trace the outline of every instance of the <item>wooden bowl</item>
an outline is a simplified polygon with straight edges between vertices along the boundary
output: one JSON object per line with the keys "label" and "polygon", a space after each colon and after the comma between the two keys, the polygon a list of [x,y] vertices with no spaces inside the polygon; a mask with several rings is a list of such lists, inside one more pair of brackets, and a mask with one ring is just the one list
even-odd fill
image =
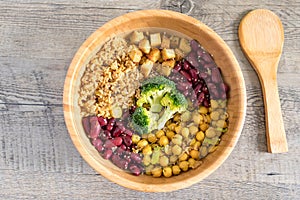
{"label": "wooden bowl", "polygon": [[[246,104],[246,93],[244,81],[238,62],[229,48],[221,38],[212,30],[202,23],[191,17],[176,12],[160,10],[146,10],[129,13],[112,20],[101,27],[86,40],[77,52],[72,61],[67,74],[64,87],[64,95],[63,100],[65,121],[70,135],[74,144],[82,156],[95,170],[108,179],[118,184],[131,189],[149,192],[163,192],[175,190],[187,187],[202,180],[218,168],[226,159],[232,151],[241,133],[245,118]],[[78,92],[80,81],[85,65],[89,60],[99,49],[108,38],[135,29],[148,27],[157,27],[175,30],[199,41],[202,46],[210,53],[214,56],[215,61],[222,71],[224,80],[230,87],[230,91],[227,112],[230,114],[228,131],[224,134],[217,150],[203,159],[203,163],[200,167],[170,178],[155,178],[145,175],[135,176],[120,170],[109,161],[103,159],[91,144],[83,129],[81,121],[79,106],[77,105],[78,99]]]}

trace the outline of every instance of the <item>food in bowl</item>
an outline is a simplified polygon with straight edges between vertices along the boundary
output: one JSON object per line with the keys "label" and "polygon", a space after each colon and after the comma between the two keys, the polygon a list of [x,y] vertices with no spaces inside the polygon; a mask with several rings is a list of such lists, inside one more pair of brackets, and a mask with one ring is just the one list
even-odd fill
{"label": "food in bowl", "polygon": [[155,177],[170,177],[201,166],[202,159],[217,148],[223,134],[227,132],[228,120],[228,115],[226,111],[228,88],[227,84],[223,81],[221,71],[214,61],[212,56],[194,39],[172,30],[156,28],[136,30],[116,36],[107,41],[91,59],[85,67],[85,71],[81,79],[78,104],[81,112],[83,127],[92,144],[103,158],[109,160],[119,168],[135,175],[146,174]]}

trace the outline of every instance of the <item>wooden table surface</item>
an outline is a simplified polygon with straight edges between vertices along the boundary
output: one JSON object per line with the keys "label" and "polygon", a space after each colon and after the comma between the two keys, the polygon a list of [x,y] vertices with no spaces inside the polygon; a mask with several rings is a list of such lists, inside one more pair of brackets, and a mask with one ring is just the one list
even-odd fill
{"label": "wooden table surface", "polygon": [[[273,199],[300,199],[300,87],[300,0],[283,0],[279,1],[265,0],[244,1],[240,0],[180,0],[163,0],[159,1],[149,0],[138,1],[128,0],[59,0],[55,1],[43,0],[0,0],[0,199],[132,199]],[[95,172],[81,157],[71,141],[64,122],[62,102],[64,79],[69,65],[73,56],[85,39],[99,27],[113,18],[132,11],[144,9],[160,9],[158,8],[180,11],[198,19],[212,28],[225,40],[235,54],[244,75],[247,92],[247,115],[243,131],[236,147],[230,156],[221,167],[206,179],[188,188],[168,193],[145,193],[133,191],[114,184]],[[242,53],[237,34],[239,22],[246,13],[257,8],[266,8],[272,10],[281,18],[285,31],[285,42],[278,70],[278,83],[284,122],[290,152],[282,154],[273,154],[267,153],[262,93],[257,75]]]}

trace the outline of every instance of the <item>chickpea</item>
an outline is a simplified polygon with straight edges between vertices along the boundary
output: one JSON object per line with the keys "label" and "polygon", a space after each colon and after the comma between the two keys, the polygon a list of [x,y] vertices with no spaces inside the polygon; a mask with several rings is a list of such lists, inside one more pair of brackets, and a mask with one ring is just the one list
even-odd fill
{"label": "chickpea", "polygon": [[172,140],[173,144],[177,145],[181,145],[182,143],[182,136],[178,134],[176,134],[173,138]]}
{"label": "chickpea", "polygon": [[170,140],[174,137],[175,133],[172,131],[168,130],[167,132],[166,130],[166,135]]}
{"label": "chickpea", "polygon": [[200,124],[201,121],[203,121],[203,116],[196,112],[194,113],[192,118],[195,124]]}
{"label": "chickpea", "polygon": [[185,153],[183,154],[179,157],[179,161],[183,161],[187,160],[189,156],[187,155],[189,154]]}
{"label": "chickpea", "polygon": [[140,136],[136,134],[133,134],[132,137],[132,143],[137,144],[140,140]]}
{"label": "chickpea", "polygon": [[208,110],[205,106],[201,106],[199,109],[199,113],[202,114],[207,114]]}
{"label": "chickpea", "polygon": [[164,131],[162,130],[158,130],[155,135],[156,135],[157,138],[160,138],[165,135]]}
{"label": "chickpea", "polygon": [[178,122],[179,122],[181,118],[181,114],[178,113],[174,116],[173,121]]}
{"label": "chickpea", "polygon": [[150,155],[144,155],[143,159],[143,163],[146,167],[147,166],[151,163],[151,159]]}
{"label": "chickpea", "polygon": [[159,167],[157,167],[153,169],[152,168],[151,172],[154,178],[155,177],[160,177],[162,174],[162,169]]}
{"label": "chickpea", "polygon": [[172,154],[172,150],[170,146],[168,145],[167,144],[164,148],[165,154],[167,155],[171,155]]}
{"label": "chickpea", "polygon": [[198,150],[201,145],[202,144],[198,141],[196,141],[194,145],[192,147],[193,149]]}
{"label": "chickpea", "polygon": [[167,156],[164,156],[160,157],[160,158],[159,162],[162,167],[164,167],[168,166],[169,162],[169,160]]}
{"label": "chickpea", "polygon": [[220,100],[219,103],[219,107],[221,108],[225,108],[227,103],[226,100]]}
{"label": "chickpea", "polygon": [[163,175],[166,177],[171,177],[172,175],[172,168],[170,167],[164,167],[163,170]]}
{"label": "chickpea", "polygon": [[217,150],[218,146],[211,146],[208,148],[208,152],[211,153]]}
{"label": "chickpea", "polygon": [[227,124],[225,120],[223,120],[221,119],[217,121],[216,126],[220,128],[226,128],[227,126]]}
{"label": "chickpea", "polygon": [[208,125],[211,121],[211,119],[210,115],[205,115],[204,118],[204,122],[208,123]]}
{"label": "chickpea", "polygon": [[200,125],[200,130],[202,131],[206,131],[209,127],[209,125],[205,123],[204,123]]}
{"label": "chickpea", "polygon": [[198,132],[198,128],[195,126],[193,125],[189,127],[189,132],[193,135],[194,135]]}
{"label": "chickpea", "polygon": [[186,112],[182,113],[181,117],[181,121],[185,122],[189,121],[191,117],[191,113],[188,111],[184,111]]}
{"label": "chickpea", "polygon": [[142,149],[146,146],[148,145],[148,141],[145,139],[141,139],[143,140],[140,140],[137,144],[138,149]]}
{"label": "chickpea", "polygon": [[215,111],[214,111],[210,113],[210,116],[212,120],[218,120],[220,115],[219,112]]}
{"label": "chickpea", "polygon": [[170,156],[169,162],[172,164],[174,163],[178,160],[178,156],[174,155]]}
{"label": "chickpea", "polygon": [[179,166],[182,171],[187,171],[189,167],[189,165],[188,161],[183,161],[179,163]]}
{"label": "chickpea", "polygon": [[199,151],[195,150],[191,150],[190,153],[189,153],[192,158],[197,159],[199,158]]}
{"label": "chickpea", "polygon": [[216,136],[216,132],[214,128],[210,127],[205,131],[205,133],[206,137],[211,138],[212,138]]}
{"label": "chickpea", "polygon": [[182,127],[179,125],[174,128],[176,129],[174,129],[177,134],[179,134],[181,131]]}
{"label": "chickpea", "polygon": [[144,147],[142,152],[144,155],[148,155],[152,154],[152,148],[148,143],[148,145]]}
{"label": "chickpea", "polygon": [[174,165],[173,167],[172,165],[172,171],[174,175],[176,175],[180,174],[181,170],[179,166],[178,165]]}
{"label": "chickpea", "polygon": [[154,167],[153,165],[150,165],[145,168],[145,172],[147,175],[151,175],[151,171],[155,168]]}
{"label": "chickpea", "polygon": [[194,168],[195,164],[195,162],[196,162],[194,158],[189,158],[188,160],[189,166],[190,168]]}
{"label": "chickpea", "polygon": [[174,130],[177,125],[175,123],[171,123],[171,124],[167,126],[169,130],[174,131]]}
{"label": "chickpea", "polygon": [[203,131],[200,131],[196,133],[196,139],[201,142],[204,140],[205,136]]}
{"label": "chickpea", "polygon": [[169,141],[167,136],[164,136],[160,137],[159,141],[159,145],[161,146],[165,146],[170,143],[169,142]]}
{"label": "chickpea", "polygon": [[201,146],[200,149],[200,155],[202,158],[206,156],[208,154],[207,147],[203,146]]}
{"label": "chickpea", "polygon": [[172,153],[175,155],[180,155],[182,151],[182,148],[178,145],[176,145],[172,147]]}
{"label": "chickpea", "polygon": [[192,146],[196,143],[196,139],[194,138],[193,138],[190,143],[190,146]]}
{"label": "chickpea", "polygon": [[210,101],[211,105],[211,108],[214,109],[218,108],[218,106],[219,106],[217,101],[216,100],[212,100]]}
{"label": "chickpea", "polygon": [[181,133],[184,138],[188,138],[189,136],[189,129],[187,127],[183,127],[185,128],[182,128]]}
{"label": "chickpea", "polygon": [[150,133],[148,134],[148,138],[147,138],[149,142],[154,143],[158,140],[157,139],[155,135],[156,134]]}

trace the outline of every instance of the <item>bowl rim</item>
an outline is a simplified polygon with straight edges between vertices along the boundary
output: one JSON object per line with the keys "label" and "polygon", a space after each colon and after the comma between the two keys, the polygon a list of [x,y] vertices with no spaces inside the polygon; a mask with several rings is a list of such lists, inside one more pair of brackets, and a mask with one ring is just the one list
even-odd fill
{"label": "bowl rim", "polygon": [[[205,178],[215,171],[228,157],[234,148],[241,134],[245,119],[246,113],[246,90],[243,75],[236,59],[233,53],[221,37],[210,28],[196,19],[181,13],[167,10],[143,10],[141,11],[136,11],[125,14],[115,18],[109,21],[92,33],[80,47],[74,56],[67,73],[64,85],[63,98],[63,107],[65,123],[73,143],[80,154],[90,166],[103,176],[111,181],[128,188],[131,189],[147,192],[165,192],[185,188]],[[106,28],[111,28],[111,24],[122,23],[127,20],[135,19],[146,15],[153,17],[174,17],[185,22],[192,23],[196,26],[204,30],[209,32],[216,42],[220,43],[224,49],[232,58],[232,63],[235,67],[236,72],[238,75],[241,91],[239,103],[241,104],[241,109],[239,112],[242,118],[237,123],[233,136],[234,137],[224,151],[221,158],[210,166],[210,170],[205,170],[205,173],[202,173],[201,176],[191,177],[183,184],[179,182],[158,184],[152,184],[139,182],[139,183],[133,181],[117,175],[104,167],[100,169],[101,165],[91,156],[87,150],[83,148],[78,148],[83,146],[82,142],[76,132],[78,131],[72,122],[74,121],[73,110],[74,108],[72,104],[73,101],[72,88],[74,84],[74,77],[76,69],[79,67],[79,63],[87,52],[87,47],[91,47],[95,41],[95,40]]]}

